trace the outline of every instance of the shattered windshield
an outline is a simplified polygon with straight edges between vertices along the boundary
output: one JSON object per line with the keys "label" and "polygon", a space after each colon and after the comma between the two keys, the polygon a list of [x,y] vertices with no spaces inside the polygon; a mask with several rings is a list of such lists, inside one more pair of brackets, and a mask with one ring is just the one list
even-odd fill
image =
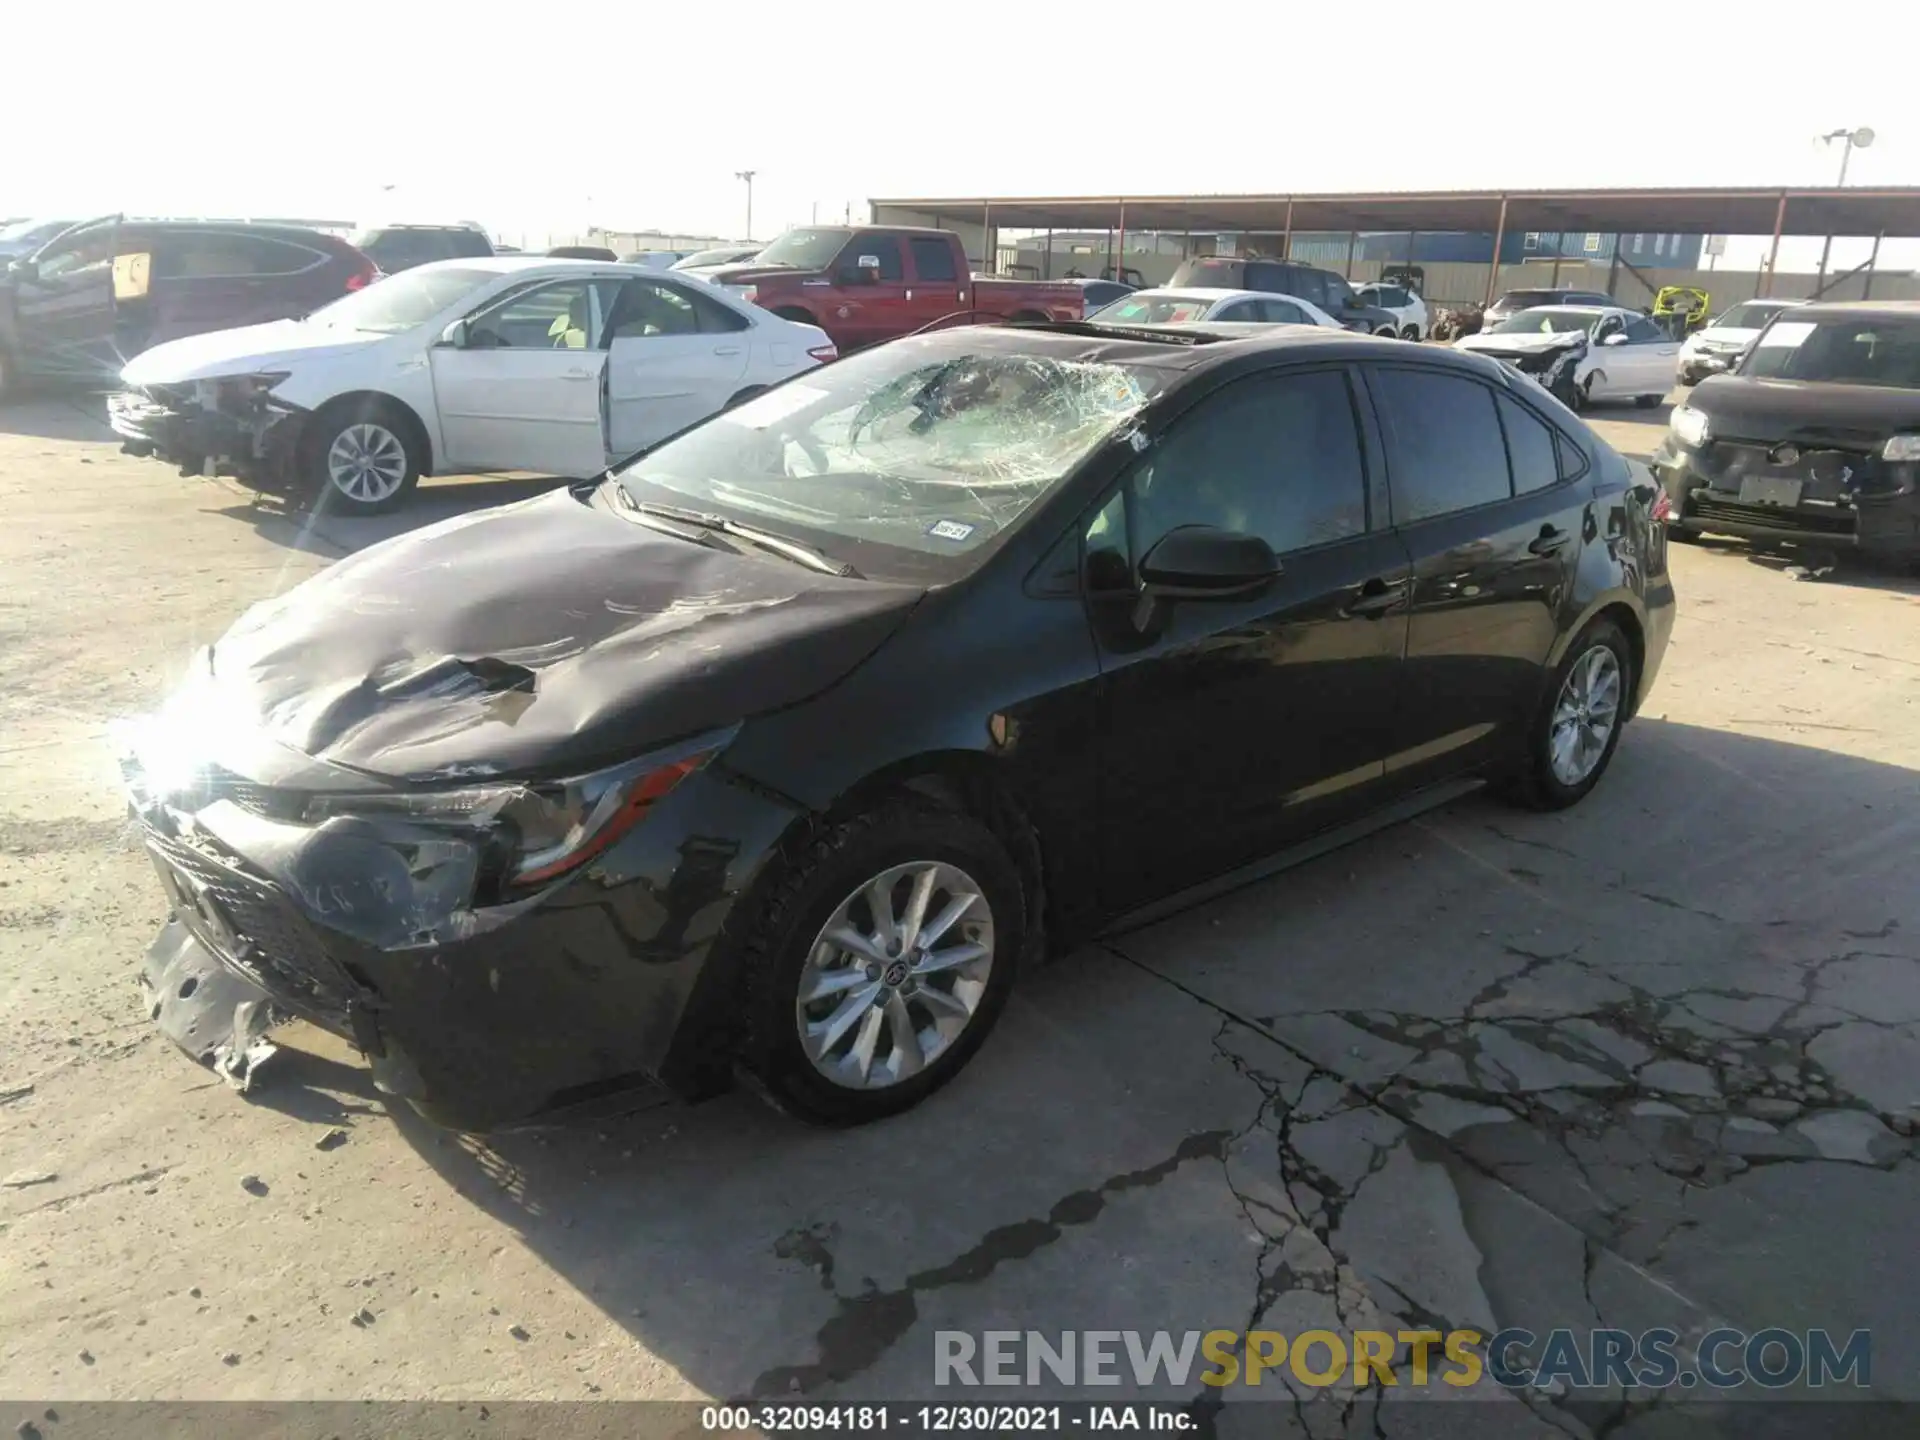
{"label": "shattered windshield", "polygon": [[1920,321],[1877,317],[1868,319],[1836,319],[1817,322],[1783,319],[1774,321],[1755,343],[1739,373],[1750,377],[1914,389],[1920,389]]}
{"label": "shattered windshield", "polygon": [[795,379],[692,430],[617,473],[631,499],[721,515],[840,553],[836,538],[944,557],[964,555],[1006,529],[1160,390],[1164,376],[1150,367],[1076,359],[1076,348],[1022,347],[955,332],[873,349]]}
{"label": "shattered windshield", "polygon": [[1205,318],[1215,301],[1208,299],[1145,295],[1134,295],[1117,300],[1086,318],[1097,323],[1124,324],[1172,324],[1197,322]]}
{"label": "shattered windshield", "polygon": [[853,232],[844,228],[807,228],[788,231],[754,257],[754,264],[776,267],[815,270],[825,268],[839,253]]}
{"label": "shattered windshield", "polygon": [[399,334],[423,324],[485,282],[495,279],[498,272],[474,268],[435,265],[409,270],[381,280],[313,312],[309,321],[335,328],[382,334]]}
{"label": "shattered windshield", "polygon": [[1557,334],[1586,332],[1598,317],[1593,312],[1539,308],[1523,311],[1500,322],[1488,333],[1501,334]]}

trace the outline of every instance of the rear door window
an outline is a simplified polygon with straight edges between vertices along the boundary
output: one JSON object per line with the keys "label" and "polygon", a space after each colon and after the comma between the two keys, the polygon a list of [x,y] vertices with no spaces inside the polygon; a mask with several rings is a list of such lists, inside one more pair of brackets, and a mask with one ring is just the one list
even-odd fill
{"label": "rear door window", "polygon": [[934,237],[915,237],[909,242],[917,279],[926,282],[948,282],[958,279],[952,251],[948,243]]}
{"label": "rear door window", "polygon": [[1506,443],[1495,406],[1495,392],[1476,381],[1436,370],[1373,366],[1370,379],[1386,441],[1389,479],[1395,523],[1409,524],[1511,498],[1512,493]]}

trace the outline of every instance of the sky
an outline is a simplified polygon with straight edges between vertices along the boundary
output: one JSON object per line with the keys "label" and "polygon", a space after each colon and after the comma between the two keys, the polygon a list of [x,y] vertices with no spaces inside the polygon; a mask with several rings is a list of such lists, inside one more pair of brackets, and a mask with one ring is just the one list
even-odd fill
{"label": "sky", "polygon": [[[81,10],[34,1],[9,13],[0,60],[0,213],[270,215],[363,221],[473,219],[516,244],[603,228],[739,236],[748,224],[742,170],[753,169],[753,238],[862,210],[868,196],[1176,193],[1833,183],[1841,157],[1813,137],[1838,128],[1873,127],[1876,144],[1852,155],[1848,184],[1920,185],[1920,5],[1845,1],[1770,12],[1751,3],[1616,7],[1369,4],[1361,27],[1343,31],[1335,11],[1228,0],[1201,7],[1104,1],[1097,6],[803,5],[734,0],[723,8],[333,1],[319,7],[177,0],[169,7],[91,0]],[[1920,266],[1920,243],[1883,249],[1883,263]],[[1812,269],[1819,241],[1783,252],[1783,266]],[[1837,241],[1835,268],[1864,260],[1868,242]],[[1732,245],[1723,264],[1751,263],[1758,240]],[[1274,62],[1230,74],[1265,47]],[[1303,29],[1326,48],[1303,55]]]}

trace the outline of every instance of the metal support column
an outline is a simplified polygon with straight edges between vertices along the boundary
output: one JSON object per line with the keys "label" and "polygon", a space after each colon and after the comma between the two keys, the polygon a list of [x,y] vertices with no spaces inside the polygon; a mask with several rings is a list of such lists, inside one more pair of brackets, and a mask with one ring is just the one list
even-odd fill
{"label": "metal support column", "polygon": [[1290,257],[1294,204],[1291,195],[1288,200],[1285,218],[1280,258],[1284,260]]}
{"label": "metal support column", "polygon": [[1487,284],[1483,303],[1486,307],[1492,305],[1497,287],[1508,207],[1507,199],[1503,194],[1500,203]]}
{"label": "metal support column", "polygon": [[1863,282],[1863,300],[1871,299],[1871,288],[1879,249],[1884,232],[1876,233],[1867,266]]}
{"label": "metal support column", "polygon": [[1043,279],[1051,280],[1051,249],[1053,232],[1051,226],[1046,230],[1043,254]]}
{"label": "metal support column", "polygon": [[1777,262],[1778,252],[1784,224],[1787,196],[1783,190],[1779,197],[1771,245],[1765,268],[1761,280],[1760,297],[1771,296]]}
{"label": "metal support column", "polygon": [[997,258],[995,250],[991,220],[991,204],[983,201],[982,261],[981,266],[982,273],[990,276],[995,273]]}
{"label": "metal support column", "polygon": [[1111,278],[1117,281],[1121,280],[1124,264],[1126,229],[1125,203],[1123,197],[1118,203],[1118,259],[1110,259],[1112,270]]}
{"label": "metal support column", "polygon": [[1352,268],[1357,240],[1357,230],[1350,232],[1344,273],[1344,277],[1350,281]]}
{"label": "metal support column", "polygon": [[1610,299],[1616,298],[1616,279],[1620,262],[1620,235],[1616,232],[1613,236],[1613,243],[1607,283],[1607,294]]}

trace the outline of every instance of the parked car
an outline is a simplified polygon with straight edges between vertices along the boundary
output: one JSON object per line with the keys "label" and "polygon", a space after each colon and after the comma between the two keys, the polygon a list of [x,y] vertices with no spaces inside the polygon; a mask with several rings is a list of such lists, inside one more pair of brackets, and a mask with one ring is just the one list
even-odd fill
{"label": "parked car", "polygon": [[1344,328],[1334,318],[1308,302],[1281,295],[1253,291],[1172,287],[1135,291],[1086,317],[1092,323],[1139,325],[1208,322],[1310,325],[1336,329]]}
{"label": "parked car", "polygon": [[1774,318],[1783,311],[1808,302],[1791,299],[1760,299],[1741,303],[1730,308],[1687,337],[1682,343],[1679,351],[1675,378],[1680,385],[1689,386],[1712,374],[1724,373],[1734,368],[1740,356]]}
{"label": "parked car", "polygon": [[1083,313],[1088,316],[1119,299],[1136,292],[1141,288],[1122,281],[1104,279],[1080,278],[1072,281],[1081,291]]}
{"label": "parked car", "polygon": [[993,278],[973,279],[959,237],[944,230],[879,227],[813,227],[788,231],[744,265],[725,267],[709,278],[782,317],[823,328],[843,352],[898,337],[951,317],[1078,320],[1084,313],[1080,288],[1068,282],[1040,282]]}
{"label": "parked car", "polygon": [[126,361],[157,345],[209,331],[303,315],[368,285],[379,273],[367,257],[342,240],[303,227],[215,222],[108,220],[70,228],[32,255],[11,261],[0,287],[0,398],[32,379],[110,386]]}
{"label": "parked car", "polygon": [[1429,333],[1429,309],[1417,292],[1403,285],[1384,282],[1373,282],[1356,287],[1356,296],[1361,303],[1388,311],[1394,315],[1400,338],[1412,341],[1425,340]]}
{"label": "parked car", "polygon": [[1573,288],[1554,287],[1518,289],[1502,293],[1483,313],[1482,329],[1489,329],[1525,310],[1549,306],[1567,305],[1623,308],[1610,296],[1602,292]]}
{"label": "parked car", "polygon": [[704,275],[708,272],[749,261],[758,255],[764,247],[757,244],[715,247],[685,255],[675,260],[669,268],[679,271],[697,271]]}
{"label": "parked car", "polygon": [[384,274],[395,274],[422,264],[448,259],[479,258],[494,255],[495,248],[484,230],[471,223],[452,224],[398,224],[373,227],[357,231],[352,238],[353,244],[371,258]]}
{"label": "parked car", "polygon": [[1780,309],[1732,372],[1704,379],[1671,417],[1669,435],[1652,460],[1671,505],[1666,523],[1675,539],[1704,532],[1857,551],[1910,563],[1920,560],[1920,302],[1815,303]]}
{"label": "parked car", "polygon": [[1333,316],[1345,329],[1387,336],[1398,335],[1399,317],[1384,309],[1362,302],[1346,279],[1338,274],[1296,262],[1236,257],[1200,257],[1184,261],[1174,272],[1168,288],[1208,287],[1277,293],[1305,300]]}
{"label": "parked car", "polygon": [[32,253],[65,230],[80,222],[75,220],[51,220],[31,218],[8,223],[0,229],[0,268],[4,268],[6,262]]}
{"label": "parked car", "polygon": [[605,247],[578,245],[552,247],[546,252],[549,258],[561,258],[591,260],[618,263],[619,258],[615,251]]}
{"label": "parked car", "polygon": [[1680,345],[1645,314],[1616,308],[1552,305],[1526,310],[1454,343],[1454,347],[1503,360],[1536,379],[1573,408],[1605,400],[1628,399],[1645,408],[1660,404],[1669,390]]}
{"label": "parked car", "polygon": [[402,504],[422,475],[519,470],[582,478],[772,384],[835,357],[827,335],[748,306],[699,282],[611,263],[492,256],[418,266],[300,320],[222,332],[157,348],[125,367],[124,390],[109,401],[109,420],[132,453],[155,454],[196,474],[209,467],[264,488],[301,488],[316,506],[367,514]]}
{"label": "parked car", "polygon": [[872,347],[676,436],[604,481],[425,527],[350,556],[240,617],[153,721],[127,736],[128,787],[174,910],[144,965],[159,1028],[193,1053],[241,1074],[272,1023],[297,1015],[353,1040],[382,1090],[444,1123],[483,1129],[648,1072],[689,1097],[713,1092],[742,1066],[793,1113],[851,1123],[907,1109],[953,1077],[984,1042],[1023,968],[1106,928],[1162,914],[1493,781],[1530,806],[1566,808],[1593,790],[1658,673],[1674,617],[1654,481],[1536,388],[1476,357],[1291,326],[1224,341],[1181,328],[1135,336],[988,323]]}

